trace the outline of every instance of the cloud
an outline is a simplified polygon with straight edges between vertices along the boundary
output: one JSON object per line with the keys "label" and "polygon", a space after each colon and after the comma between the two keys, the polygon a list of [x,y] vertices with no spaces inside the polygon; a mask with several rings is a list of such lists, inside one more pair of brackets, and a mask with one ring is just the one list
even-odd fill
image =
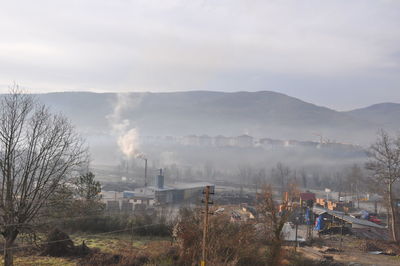
{"label": "cloud", "polygon": [[[154,0],[120,0],[114,1],[98,0],[20,1],[3,2],[0,12],[0,34],[4,40],[0,46],[0,84],[8,84],[14,80],[26,86],[40,91],[57,90],[146,91],[168,91],[198,89],[223,90],[256,89],[268,87],[268,81],[282,86],[270,90],[301,88],[315,80],[335,80],[341,83],[352,79],[352,85],[362,86],[364,78],[373,76],[377,80],[387,80],[381,77],[381,73],[392,73],[386,85],[393,93],[400,83],[399,72],[400,32],[399,1],[369,0],[344,1],[292,0],[217,0],[170,1]],[[306,80],[303,84],[287,83],[287,80]]]}

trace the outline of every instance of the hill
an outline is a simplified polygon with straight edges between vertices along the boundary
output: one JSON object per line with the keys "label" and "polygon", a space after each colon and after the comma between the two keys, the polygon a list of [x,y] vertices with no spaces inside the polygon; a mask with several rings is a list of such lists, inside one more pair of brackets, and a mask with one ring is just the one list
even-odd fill
{"label": "hill", "polygon": [[400,127],[400,104],[394,103],[380,103],[382,104],[377,104],[364,108],[353,110],[345,113],[359,120],[368,121],[369,123],[373,123],[377,125],[382,128],[399,131]]}
{"label": "hill", "polygon": [[114,111],[118,109],[118,115],[123,119],[129,120],[131,124],[138,128],[142,135],[165,135],[180,136],[190,134],[226,135],[233,136],[246,133],[258,137],[268,137],[284,139],[310,140],[317,139],[316,135],[321,134],[326,138],[343,142],[350,142],[363,143],[370,140],[378,127],[374,121],[358,118],[354,113],[338,112],[334,110],[305,102],[293,97],[271,91],[227,93],[223,92],[194,91],[190,92],[156,93],[127,93],[123,94],[107,93],[71,92],[40,94],[39,99],[49,105],[55,110],[63,112],[76,124],[78,128],[90,135],[108,134],[111,129],[110,122],[116,122],[110,120]]}

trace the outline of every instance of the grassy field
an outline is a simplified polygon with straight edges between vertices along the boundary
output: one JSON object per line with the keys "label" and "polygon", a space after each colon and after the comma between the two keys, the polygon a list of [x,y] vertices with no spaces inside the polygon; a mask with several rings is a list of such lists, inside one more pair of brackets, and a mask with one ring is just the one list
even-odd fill
{"label": "grassy field", "polygon": [[86,245],[90,248],[98,248],[101,252],[110,253],[121,253],[121,251],[138,250],[148,250],[150,245],[151,246],[158,243],[163,245],[161,246],[170,245],[170,238],[150,237],[144,237],[134,236],[132,239],[130,235],[123,234],[125,235],[104,235],[98,236],[86,235],[71,235],[72,239],[76,245],[80,245],[84,240]]}
{"label": "grassy field", "polygon": [[[75,266],[76,262],[70,259],[58,258],[39,256],[20,256],[16,255],[14,258],[14,265],[19,266],[51,266],[49,265]],[[4,262],[3,258],[1,258],[0,263],[1,264],[5,263]]]}
{"label": "grassy field", "polygon": [[[79,234],[75,234],[70,236],[76,245],[80,245],[84,241],[87,246],[92,249],[96,249],[100,252],[114,254],[128,254],[133,253],[146,255],[152,257],[156,257],[165,252],[171,246],[169,239],[165,238],[145,237],[140,237],[136,236],[132,239],[130,235],[106,235],[98,236]],[[37,266],[61,265],[69,266],[76,265],[79,259],[73,258],[58,258],[34,255],[15,254],[14,259],[14,264],[24,266],[32,265]],[[3,259],[1,256],[0,263],[1,265],[3,263]]]}

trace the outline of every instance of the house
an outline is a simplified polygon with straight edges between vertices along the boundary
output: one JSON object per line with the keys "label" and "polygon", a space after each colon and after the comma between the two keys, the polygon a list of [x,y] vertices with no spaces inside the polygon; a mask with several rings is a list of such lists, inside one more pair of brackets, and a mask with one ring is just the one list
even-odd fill
{"label": "house", "polygon": [[234,140],[235,146],[243,148],[253,147],[254,142],[254,138],[248,135],[240,135],[242,136],[237,136]]}
{"label": "house", "polygon": [[199,141],[197,136],[195,135],[187,135],[189,136],[184,136],[182,142],[183,145],[191,146],[195,146],[199,145]]}
{"label": "house", "polygon": [[230,137],[226,137],[221,135],[219,135],[214,138],[214,145],[218,147],[225,147],[230,146],[232,145],[231,140],[231,138]]}
{"label": "house", "polygon": [[300,193],[300,206],[305,206],[312,207],[314,203],[316,200],[316,195],[314,193],[308,192],[304,192],[306,193]]}
{"label": "house", "polygon": [[273,149],[278,147],[282,147],[284,146],[284,142],[280,140],[278,140],[267,138],[263,138],[259,140],[259,145],[265,149]]}
{"label": "house", "polygon": [[212,146],[212,138],[210,136],[206,135],[203,135],[198,137],[198,144],[201,146]]}

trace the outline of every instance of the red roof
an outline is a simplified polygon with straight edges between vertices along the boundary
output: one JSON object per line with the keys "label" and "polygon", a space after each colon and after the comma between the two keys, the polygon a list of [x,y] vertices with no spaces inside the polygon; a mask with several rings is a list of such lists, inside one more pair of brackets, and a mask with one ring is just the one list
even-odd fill
{"label": "red roof", "polygon": [[315,198],[316,198],[314,193],[307,192],[305,193],[300,193],[300,197],[303,201],[310,200],[314,200],[315,202]]}

